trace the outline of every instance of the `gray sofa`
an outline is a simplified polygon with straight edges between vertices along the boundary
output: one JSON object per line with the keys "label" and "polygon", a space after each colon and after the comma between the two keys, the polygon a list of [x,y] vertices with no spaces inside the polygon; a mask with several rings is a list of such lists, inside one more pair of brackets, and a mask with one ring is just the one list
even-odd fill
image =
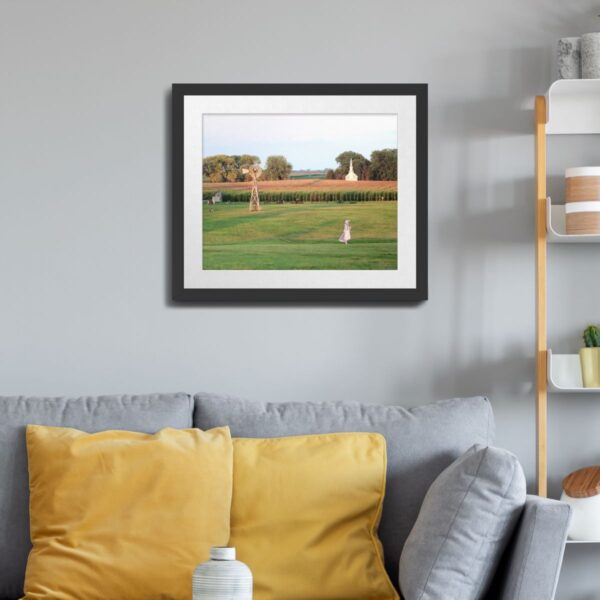
{"label": "gray sofa", "polygon": [[[440,472],[474,443],[492,445],[494,440],[494,421],[490,402],[484,398],[451,399],[412,409],[366,404],[312,403],[264,404],[208,394],[179,394],[58,398],[0,397],[0,599],[13,600],[21,596],[25,567],[30,546],[28,526],[28,478],[24,430],[28,423],[72,427],[90,432],[113,429],[153,432],[165,427],[185,428],[194,426],[204,429],[227,424],[235,437],[271,437],[305,433],[317,433],[341,431],[378,431],[386,437],[388,449],[388,477],[380,533],[385,552],[386,567],[393,582],[397,585],[399,556],[428,487]],[[529,496],[520,521],[487,597],[491,600],[550,600],[554,597],[570,515],[568,506],[560,502]]]}

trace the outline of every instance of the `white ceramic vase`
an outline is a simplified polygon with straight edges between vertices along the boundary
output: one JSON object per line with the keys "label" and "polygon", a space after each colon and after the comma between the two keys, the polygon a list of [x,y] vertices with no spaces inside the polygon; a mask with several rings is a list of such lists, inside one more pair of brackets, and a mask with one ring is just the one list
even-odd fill
{"label": "white ceramic vase", "polygon": [[569,496],[563,491],[561,501],[568,503],[572,509],[572,518],[568,533],[569,539],[580,541],[590,541],[595,542],[600,541],[600,495],[583,498],[573,498]]}
{"label": "white ceramic vase", "polygon": [[213,547],[210,551],[210,560],[196,567],[192,580],[193,600],[252,600],[253,581],[252,574],[248,566],[241,562],[236,560],[236,553],[235,548],[219,547]]}

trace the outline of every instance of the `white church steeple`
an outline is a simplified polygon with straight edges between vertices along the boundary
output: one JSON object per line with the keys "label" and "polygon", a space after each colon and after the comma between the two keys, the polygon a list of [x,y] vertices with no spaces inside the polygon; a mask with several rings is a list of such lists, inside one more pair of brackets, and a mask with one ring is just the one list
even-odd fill
{"label": "white church steeple", "polygon": [[353,161],[351,157],[349,171],[345,178],[346,181],[358,181],[358,177],[355,173],[353,169]]}

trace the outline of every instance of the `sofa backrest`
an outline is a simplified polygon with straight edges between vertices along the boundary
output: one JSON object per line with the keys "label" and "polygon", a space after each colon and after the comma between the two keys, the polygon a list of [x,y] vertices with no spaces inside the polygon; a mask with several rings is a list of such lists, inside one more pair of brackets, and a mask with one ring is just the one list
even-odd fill
{"label": "sofa backrest", "polygon": [[494,424],[490,402],[484,398],[452,399],[412,409],[368,404],[316,403],[260,403],[206,394],[197,394],[193,400],[186,394],[57,398],[0,397],[0,598],[21,598],[27,557],[30,549],[28,475],[24,427],[29,424],[71,427],[90,432],[112,429],[154,432],[166,427],[183,428],[194,426],[205,429],[228,424],[235,437],[264,437],[344,431],[373,431],[382,433],[387,440],[388,476],[380,533],[385,550],[386,566],[393,582],[397,584],[398,561],[403,545],[418,514],[424,495],[435,477],[456,458],[475,443],[493,444]]}
{"label": "sofa backrest", "polygon": [[195,395],[194,426],[206,429],[228,424],[234,437],[267,437],[345,431],[371,431],[383,434],[387,442],[388,464],[387,484],[380,530],[380,537],[384,546],[386,567],[392,581],[397,585],[399,559],[405,541],[416,519],[425,494],[432,482],[443,469],[475,443],[491,446],[494,435],[494,421],[490,402],[484,397],[445,400],[413,409],[369,404],[315,403],[260,403],[233,398],[199,393]]}
{"label": "sofa backrest", "polygon": [[29,524],[29,495],[27,459],[25,437],[25,425],[30,424],[70,427],[90,432],[114,429],[137,431],[152,433],[166,427],[187,428],[192,426],[192,398],[186,394],[167,394],[163,395],[111,396],[71,398],[48,398],[0,397],[0,598],[22,598],[25,569],[30,547]]}

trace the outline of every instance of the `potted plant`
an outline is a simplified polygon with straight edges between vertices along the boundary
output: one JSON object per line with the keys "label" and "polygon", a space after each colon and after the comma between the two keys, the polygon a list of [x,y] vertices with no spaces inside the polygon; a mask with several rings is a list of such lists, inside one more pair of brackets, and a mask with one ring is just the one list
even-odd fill
{"label": "potted plant", "polygon": [[587,388],[592,387],[600,387],[600,328],[592,325],[584,329],[583,338],[586,347],[579,350],[582,374],[583,386]]}

